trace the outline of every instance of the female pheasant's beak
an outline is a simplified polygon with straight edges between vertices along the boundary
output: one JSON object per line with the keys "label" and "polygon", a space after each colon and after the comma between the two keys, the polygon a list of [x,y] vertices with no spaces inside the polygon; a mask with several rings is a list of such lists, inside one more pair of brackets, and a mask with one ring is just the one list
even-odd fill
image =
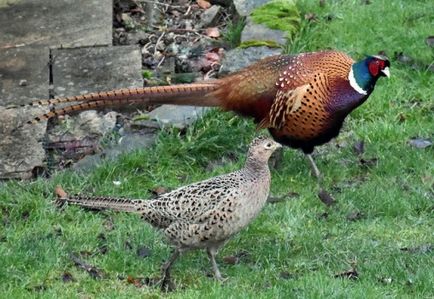
{"label": "female pheasant's beak", "polygon": [[380,71],[388,78],[390,78],[390,72],[389,67],[386,67],[382,70]]}

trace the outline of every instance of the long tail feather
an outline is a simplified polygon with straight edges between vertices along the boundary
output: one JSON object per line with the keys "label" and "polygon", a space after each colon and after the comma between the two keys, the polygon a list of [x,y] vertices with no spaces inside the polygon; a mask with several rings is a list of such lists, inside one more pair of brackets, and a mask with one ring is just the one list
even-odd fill
{"label": "long tail feather", "polygon": [[159,86],[140,88],[120,89],[107,92],[101,92],[69,97],[46,100],[39,100],[23,106],[46,105],[52,105],[70,103],[77,103],[72,105],[61,108],[55,109],[45,114],[38,116],[26,123],[30,124],[34,124],[48,119],[52,117],[57,116],[74,113],[91,109],[99,109],[107,107],[116,107],[123,108],[127,105],[141,105],[145,106],[151,104],[163,104],[186,105],[216,107],[220,104],[217,98],[211,93],[219,88],[219,80],[207,82],[169,86]]}
{"label": "long tail feather", "polygon": [[84,196],[78,195],[70,196],[59,186],[57,186],[55,192],[58,198],[56,202],[59,206],[68,203],[92,209],[111,209],[116,211],[120,211],[134,213],[140,213],[142,208],[146,201],[133,199],[119,198],[104,197],[96,196]]}

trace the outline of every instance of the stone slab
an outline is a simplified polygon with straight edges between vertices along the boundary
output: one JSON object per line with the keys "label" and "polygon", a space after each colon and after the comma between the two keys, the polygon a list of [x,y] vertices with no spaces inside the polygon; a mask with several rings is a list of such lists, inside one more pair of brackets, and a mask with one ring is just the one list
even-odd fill
{"label": "stone slab", "polygon": [[0,48],[13,47],[19,45],[33,45],[58,46],[71,47],[97,45],[112,45],[112,0],[0,0]]}
{"label": "stone slab", "polygon": [[286,32],[279,30],[271,29],[264,25],[254,23],[252,19],[248,16],[246,25],[243,30],[241,36],[241,42],[252,41],[272,41],[280,45],[284,45],[287,43]]}
{"label": "stone slab", "polygon": [[141,54],[138,46],[134,45],[133,46],[99,47],[93,47],[69,49],[52,49],[53,63],[52,71],[53,73],[53,84],[55,96],[58,97],[70,96],[92,92],[105,91],[118,88],[137,87],[143,86],[143,81],[141,73]]}
{"label": "stone slab", "polygon": [[44,47],[24,47],[22,48],[13,48],[0,50],[0,106],[15,105],[25,104],[35,100],[48,98],[49,94],[49,49]]}
{"label": "stone slab", "polygon": [[33,177],[33,169],[44,166],[45,154],[41,141],[44,136],[46,128],[46,121],[35,125],[25,125],[17,130],[13,130],[35,116],[48,111],[49,110],[38,107],[30,107],[11,109],[7,109],[0,106],[0,117],[1,121],[0,126],[0,180],[17,178],[26,179]]}
{"label": "stone slab", "polygon": [[185,106],[167,105],[163,105],[151,111],[148,115],[151,119],[158,121],[162,127],[168,126],[183,129],[190,125],[194,122],[199,118],[204,115],[209,108],[203,107]]}
{"label": "stone slab", "polygon": [[261,59],[269,56],[281,54],[282,49],[278,48],[271,48],[264,46],[258,47],[250,47],[245,49],[239,48],[234,49],[227,52],[226,53],[222,61],[222,66],[219,72],[219,75],[223,75],[237,71],[252,64],[257,61]]}

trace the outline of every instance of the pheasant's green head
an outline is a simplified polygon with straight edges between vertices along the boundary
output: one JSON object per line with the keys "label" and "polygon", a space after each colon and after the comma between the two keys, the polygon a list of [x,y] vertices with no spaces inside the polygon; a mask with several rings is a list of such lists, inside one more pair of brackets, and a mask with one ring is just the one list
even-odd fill
{"label": "pheasant's green head", "polygon": [[367,94],[371,92],[374,88],[375,84],[379,77],[384,76],[389,77],[390,75],[389,66],[390,68],[390,61],[384,56],[370,56],[360,61],[353,64],[349,74],[349,78],[351,86],[357,91],[362,94]]}

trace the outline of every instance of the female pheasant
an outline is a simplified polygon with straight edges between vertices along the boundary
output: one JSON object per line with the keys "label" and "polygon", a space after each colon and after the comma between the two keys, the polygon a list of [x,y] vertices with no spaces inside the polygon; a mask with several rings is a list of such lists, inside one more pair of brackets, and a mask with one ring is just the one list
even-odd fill
{"label": "female pheasant", "polygon": [[271,154],[282,145],[266,137],[257,137],[251,142],[244,168],[236,171],[184,186],[151,200],[127,199],[101,197],[77,196],[69,196],[59,187],[55,189],[58,196],[57,204],[69,203],[94,209],[109,209],[140,214],[143,219],[157,228],[162,229],[165,236],[175,248],[173,254],[163,266],[162,288],[170,277],[170,269],[180,254],[189,250],[202,248],[207,250],[215,277],[218,281],[223,279],[215,259],[218,250],[224,245],[226,241],[244,228],[257,216],[266,203],[270,188],[271,176],[268,166],[268,161]]}
{"label": "female pheasant", "polygon": [[128,105],[167,104],[219,107],[227,111],[233,111],[241,115],[253,118],[260,128],[267,128],[276,141],[293,148],[298,148],[307,154],[315,175],[320,178],[319,171],[310,155],[316,146],[323,144],[337,136],[347,115],[353,110],[365,102],[372,92],[379,77],[389,75],[390,60],[382,56],[370,56],[360,61],[356,62],[344,53],[336,51],[322,51],[295,55],[280,55],[266,58],[238,72],[217,80],[191,84],[114,90],[71,97],[33,102],[41,105],[76,102],[77,104],[55,110],[36,118],[28,123],[33,123],[56,116],[91,109],[110,107],[124,107]]}

